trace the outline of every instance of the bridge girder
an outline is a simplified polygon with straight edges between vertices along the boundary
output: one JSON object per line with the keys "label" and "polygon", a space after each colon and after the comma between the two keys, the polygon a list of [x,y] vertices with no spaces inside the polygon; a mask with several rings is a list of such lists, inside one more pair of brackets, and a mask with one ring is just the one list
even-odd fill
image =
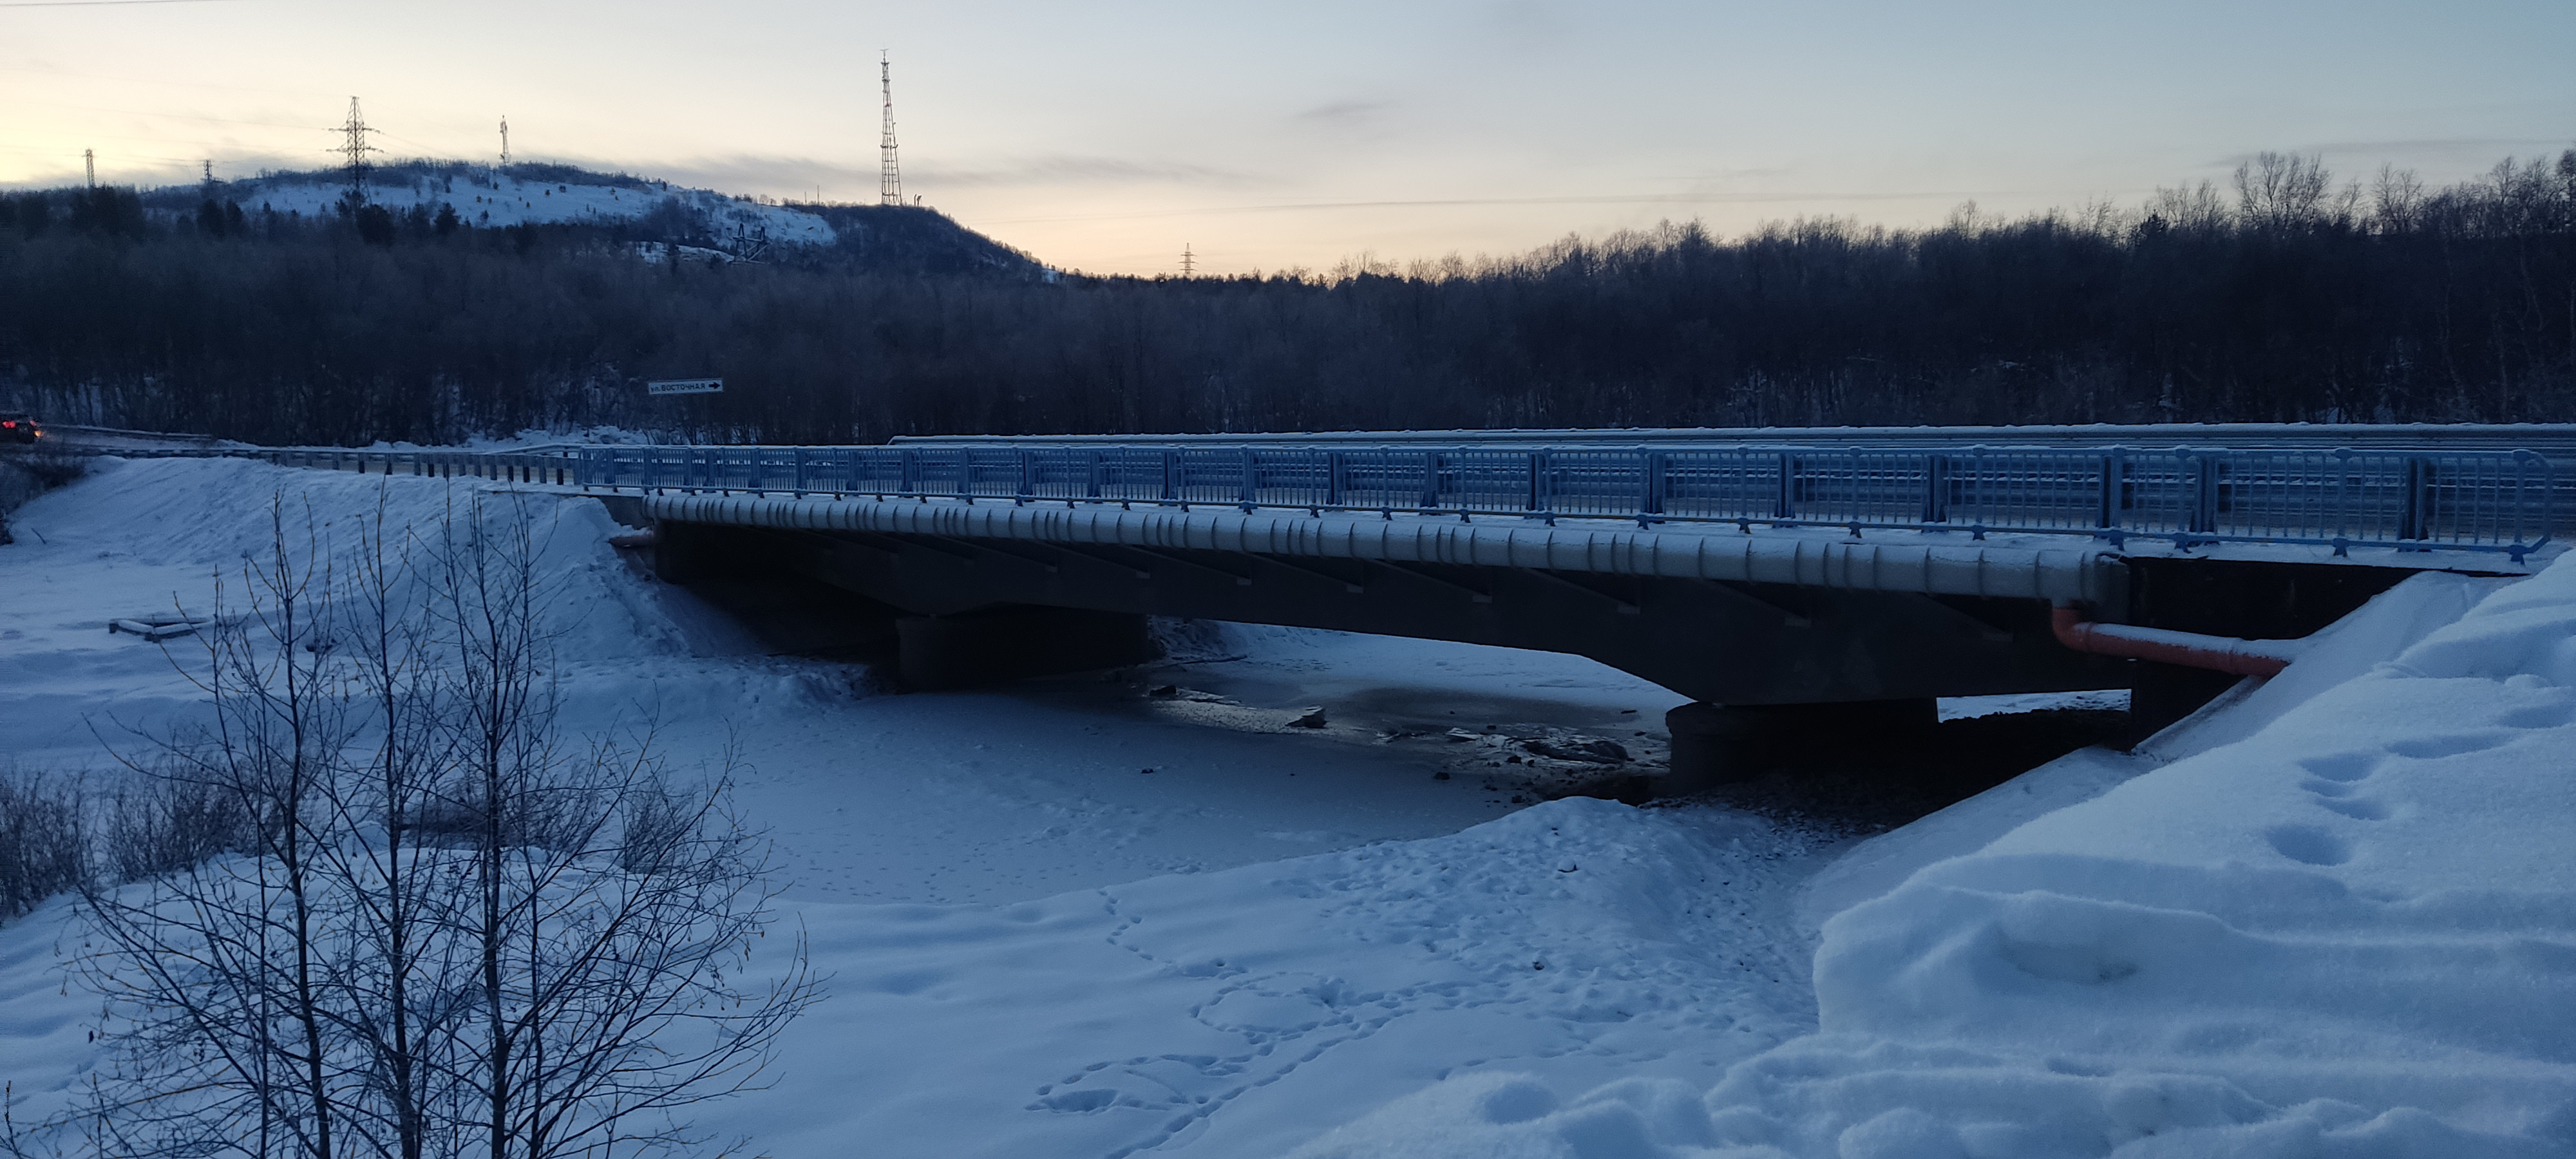
{"label": "bridge girder", "polygon": [[1740,705],[1842,702],[2118,687],[2128,683],[2126,663],[2066,651],[2050,634],[2045,601],[1482,566],[886,533],[744,527],[662,521],[660,565],[674,579],[711,567],[785,570],[917,616],[944,616],[1021,605],[1321,628],[1585,655],[1698,700]]}

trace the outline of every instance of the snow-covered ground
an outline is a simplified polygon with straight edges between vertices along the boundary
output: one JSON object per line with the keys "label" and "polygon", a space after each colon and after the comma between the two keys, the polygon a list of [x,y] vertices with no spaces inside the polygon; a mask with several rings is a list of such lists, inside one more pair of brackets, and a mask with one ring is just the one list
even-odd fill
{"label": "snow-covered ground", "polygon": [[[2569,1154],[2576,1137],[2576,902],[2568,834],[2576,809],[2576,569],[2514,584],[2426,575],[2380,598],[2269,685],[2245,689],[2133,756],[2088,749],[1908,827],[1857,844],[1715,807],[1635,808],[1577,797],[1517,808],[1497,738],[1567,732],[1655,749],[1672,694],[1576,658],[1285,630],[1236,630],[1185,641],[1192,659],[1119,680],[1060,680],[971,693],[882,696],[848,666],[769,655],[707,606],[644,578],[603,543],[613,528],[594,503],[537,498],[576,719],[589,727],[648,716],[683,764],[740,744],[745,809],[777,835],[791,910],[832,979],[829,999],[788,1032],[775,1086],[717,1106],[700,1122],[771,1156],[1444,1156],[2388,1154]],[[385,499],[396,518],[426,518],[470,483],[297,472],[226,460],[123,463],[19,511],[20,545],[0,549],[0,717],[22,766],[98,767],[95,723],[167,723],[194,703],[157,648],[101,629],[107,618],[208,598],[212,572],[263,546],[271,494],[344,527]],[[82,1020],[96,1006],[61,976],[65,912],[59,905],[0,929],[0,1064],[28,1117],[59,1105],[90,1060]],[[1306,704],[1328,707],[1328,729],[1283,726]]]}
{"label": "snow-covered ground", "polygon": [[[453,206],[462,222],[483,229],[530,223],[601,222],[638,219],[668,205],[704,215],[714,233],[727,239],[744,232],[766,237],[774,243],[829,244],[836,232],[818,215],[782,206],[741,199],[709,190],[685,189],[654,181],[648,188],[525,180],[507,171],[471,170],[418,177],[403,176],[369,185],[370,200],[400,214],[418,205],[434,213],[443,206]],[[236,183],[218,190],[217,196],[241,203],[246,211],[328,217],[349,188],[333,181],[274,178]]]}

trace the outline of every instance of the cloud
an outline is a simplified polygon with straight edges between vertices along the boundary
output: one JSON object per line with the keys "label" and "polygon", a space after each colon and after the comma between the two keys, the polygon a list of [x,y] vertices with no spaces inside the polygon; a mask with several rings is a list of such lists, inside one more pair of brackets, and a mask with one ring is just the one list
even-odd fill
{"label": "cloud", "polygon": [[[1171,185],[1225,188],[1257,183],[1255,175],[1200,165],[1080,155],[1042,155],[960,165],[935,161],[906,161],[902,167],[906,185],[930,192],[968,188],[1041,188],[1074,186]],[[875,186],[880,172],[872,160],[861,164],[807,157],[744,155],[659,161],[626,159],[611,161],[568,155],[542,157],[598,169],[628,171],[690,185],[733,191],[787,191]]]}
{"label": "cloud", "polygon": [[1545,196],[1316,201],[1220,206],[1195,206],[1113,213],[1088,213],[979,219],[978,226],[1056,222],[1106,221],[1258,214],[1523,206],[1669,205],[1678,207],[1736,205],[1752,206],[1917,201],[1943,201],[2016,195],[2030,191],[2010,190],[1918,190],[1884,191],[1821,190],[1801,192],[1753,193],[1645,193]]}
{"label": "cloud", "polygon": [[1376,122],[1395,106],[1395,102],[1388,100],[1345,100],[1332,102],[1303,110],[1293,115],[1294,121],[1336,129],[1345,130],[1362,127]]}
{"label": "cloud", "polygon": [[689,186],[731,191],[801,190],[818,185],[837,187],[859,185],[874,188],[878,170],[811,158],[742,155],[665,161],[605,160],[571,155],[524,159],[558,160],[591,169],[612,172],[623,171]]}
{"label": "cloud", "polygon": [[1167,184],[1207,186],[1239,186],[1260,181],[1256,175],[1196,164],[1080,155],[1043,155],[1005,159],[989,164],[952,167],[933,162],[907,173],[918,172],[924,183],[947,187],[1014,187],[1037,186]]}
{"label": "cloud", "polygon": [[[2508,155],[2521,155],[2530,150],[2553,152],[2576,142],[2569,138],[2459,137],[2314,143],[2285,151],[2296,154],[2318,154],[2344,161],[2385,162],[2401,165],[2412,163],[2452,165],[2469,164],[2482,167]],[[2238,153],[2207,163],[2209,168],[2230,170],[2253,161],[2256,153]]]}

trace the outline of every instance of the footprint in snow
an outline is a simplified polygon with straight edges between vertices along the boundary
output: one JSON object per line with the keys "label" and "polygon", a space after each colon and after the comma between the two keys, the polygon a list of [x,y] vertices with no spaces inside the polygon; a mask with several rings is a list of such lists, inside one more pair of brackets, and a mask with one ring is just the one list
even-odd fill
{"label": "footprint in snow", "polygon": [[2382,761],[2381,753],[2340,753],[2303,759],[2300,763],[2301,768],[2315,777],[2332,782],[2352,782],[2361,780],[2371,775]]}
{"label": "footprint in snow", "polygon": [[2352,852],[2347,841],[2320,827],[2303,825],[2279,825],[2266,830],[2265,836],[2275,851],[2292,860],[2322,867],[2339,865],[2351,859]]}
{"label": "footprint in snow", "polygon": [[2480,751],[2505,744],[2516,737],[2518,733],[2501,730],[2474,732],[2402,740],[2389,744],[2388,751],[2404,757],[2428,760]]}
{"label": "footprint in snow", "polygon": [[2374,800],[2363,798],[2342,798],[2329,796],[2319,799],[2316,803],[2323,808],[2346,817],[2358,820],[2376,821],[2387,819],[2389,812],[2385,806]]}

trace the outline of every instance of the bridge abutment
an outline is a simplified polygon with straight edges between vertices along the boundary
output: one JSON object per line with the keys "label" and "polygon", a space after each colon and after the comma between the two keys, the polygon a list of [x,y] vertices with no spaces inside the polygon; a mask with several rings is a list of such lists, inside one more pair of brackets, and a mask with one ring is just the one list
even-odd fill
{"label": "bridge abutment", "polygon": [[1128,666],[1159,657],[1144,615],[1028,605],[1017,605],[942,616],[905,616],[896,621],[900,680],[906,689],[927,691],[968,687],[1030,677]]}
{"label": "bridge abutment", "polygon": [[1803,771],[1884,764],[1931,742],[1938,724],[1937,698],[1921,698],[1731,707],[1703,702],[1683,705],[1665,714],[1671,741],[1671,771],[1655,789],[1659,795],[1682,795],[1784,769]]}

